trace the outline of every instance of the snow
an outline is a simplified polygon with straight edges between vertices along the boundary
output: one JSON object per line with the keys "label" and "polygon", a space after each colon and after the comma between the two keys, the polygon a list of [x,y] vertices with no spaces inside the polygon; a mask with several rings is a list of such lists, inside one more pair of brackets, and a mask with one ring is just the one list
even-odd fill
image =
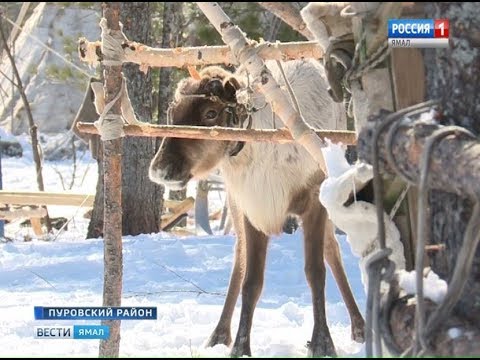
{"label": "snow", "polygon": [[448,335],[451,339],[455,339],[461,336],[462,336],[463,332],[461,329],[454,327],[455,328],[450,328],[448,331]]}
{"label": "snow", "polygon": [[[232,265],[234,239],[233,235],[196,236],[181,237],[166,233],[123,237],[124,270],[122,306],[158,306],[158,320],[136,321],[122,321],[120,356],[223,357],[229,355],[229,348],[222,346],[205,349],[204,344],[220,317]],[[6,224],[6,233],[13,241],[0,243],[0,343],[2,356],[85,356],[96,357],[98,353],[98,340],[64,340],[50,341],[33,338],[33,326],[45,325],[99,324],[99,321],[34,321],[33,306],[99,306],[102,302],[103,272],[103,239],[84,239],[88,223],[83,217],[84,208],[50,206],[49,211],[54,216],[73,217],[66,231],[60,233],[54,241],[45,241],[34,236],[30,229],[16,223]],[[285,234],[272,239],[269,246],[264,288],[255,312],[251,336],[251,347],[254,356],[307,356],[306,342],[310,339],[313,326],[311,295],[304,276],[302,234],[300,230],[291,235]],[[352,342],[348,313],[332,276],[328,270],[326,287],[327,317],[330,331],[340,356],[364,356],[364,345]],[[4,188],[14,190],[36,190],[34,166],[26,145],[25,156],[21,158],[2,158]],[[339,239],[348,278],[360,308],[365,309],[365,295],[361,281],[357,258],[351,253],[349,245],[341,235]],[[95,191],[97,169],[95,162],[88,154],[79,153],[76,179],[73,190],[86,193]],[[43,165],[46,189],[52,191],[62,191],[57,169],[69,184],[72,168],[71,161],[64,160],[52,162],[46,161]],[[221,208],[224,197],[215,192],[210,194],[210,203],[213,208]],[[241,303],[239,298],[232,322],[232,337],[236,335]],[[192,185],[188,192],[193,195],[196,188]],[[20,138],[22,144],[27,144],[26,138]],[[27,234],[33,241],[24,241]]]}
{"label": "snow", "polygon": [[[438,304],[442,302],[446,294],[448,289],[448,285],[445,280],[439,278],[437,274],[431,270],[430,270],[426,276],[423,281],[423,287],[424,297],[429,299]],[[414,271],[408,272],[403,270],[399,272],[399,284],[402,289],[409,295],[416,295],[416,272]]]}
{"label": "snow", "polygon": [[[329,142],[328,146],[322,149],[328,171],[329,177],[321,184],[319,199],[327,210],[329,217],[336,226],[346,233],[348,241],[354,254],[360,258],[360,265],[363,283],[366,290],[368,277],[365,267],[368,259],[378,247],[377,235],[378,231],[376,209],[375,205],[368,202],[356,200],[348,206],[344,206],[351,194],[360,191],[373,177],[373,170],[370,165],[363,163],[358,163],[354,165],[349,165],[345,157],[345,150],[342,145]],[[397,269],[405,269],[405,259],[403,253],[403,245],[400,240],[400,235],[395,223],[384,213],[386,245],[393,250],[390,258],[395,264]]]}

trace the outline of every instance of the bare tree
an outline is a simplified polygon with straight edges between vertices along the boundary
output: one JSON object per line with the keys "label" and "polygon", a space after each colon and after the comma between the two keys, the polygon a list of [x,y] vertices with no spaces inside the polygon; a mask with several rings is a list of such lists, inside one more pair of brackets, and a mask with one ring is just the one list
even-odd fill
{"label": "bare tree", "polygon": [[[164,188],[152,182],[148,177],[148,166],[156,151],[155,139],[147,139],[127,137],[124,142],[123,161],[124,170],[122,182],[123,190],[123,203],[122,207],[123,215],[122,223],[123,227],[123,234],[136,235],[142,233],[159,232],[163,202]],[[124,67],[124,73],[127,80],[127,87],[131,102],[138,118],[148,122],[152,122],[152,82],[150,69],[145,73],[139,70],[139,65],[127,64]],[[151,45],[151,24],[152,4],[145,2],[127,2],[122,4],[121,20],[124,25],[124,32],[128,38]]]}
{"label": "bare tree", "polygon": [[[161,47],[166,48],[173,48],[182,45],[182,35],[183,25],[185,21],[183,14],[183,2],[163,2],[163,22]],[[173,73],[174,69],[170,67],[162,67],[160,70],[158,94],[159,92],[158,103],[158,123],[166,123],[167,117],[167,109],[172,98],[174,86],[173,81]],[[184,200],[186,197],[186,189],[182,190],[176,191],[169,191],[169,200]],[[186,219],[184,219],[177,225],[186,226]]]}
{"label": "bare tree", "polygon": [[[39,191],[45,191],[42,172],[42,163],[39,152],[38,133],[37,135],[38,129],[34,121],[29,102],[26,95],[25,90],[14,59],[5,35],[5,31],[4,31],[2,18],[0,15],[0,33],[4,50],[11,64],[15,80],[2,73],[19,91],[26,112],[29,125],[32,144],[32,151],[36,169],[36,178]],[[45,218],[45,222],[47,227],[47,231],[50,232],[52,228],[51,222],[47,211]]]}
{"label": "bare tree", "polygon": [[[160,231],[161,213],[163,206],[163,187],[151,182],[148,177],[148,166],[156,151],[156,139],[132,137],[126,137],[123,143],[123,153],[122,164],[123,168],[122,185],[122,231],[124,235],[137,235],[141,233],[151,233]],[[150,69],[145,73],[139,70],[139,66],[134,64],[125,64],[123,67],[130,99],[138,118],[148,122],[152,119],[152,84]],[[128,38],[147,44],[151,44],[151,4],[144,2],[122,3],[121,20],[124,25],[123,31]],[[99,176],[94,209],[87,237],[98,237],[102,235],[103,223],[103,174],[101,150],[98,146],[97,159],[99,167]]]}

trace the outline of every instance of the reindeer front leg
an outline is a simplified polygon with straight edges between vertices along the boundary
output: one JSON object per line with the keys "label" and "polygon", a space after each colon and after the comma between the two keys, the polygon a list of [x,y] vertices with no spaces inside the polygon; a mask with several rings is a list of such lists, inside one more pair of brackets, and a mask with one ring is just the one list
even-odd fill
{"label": "reindeer front leg", "polygon": [[246,243],[244,221],[243,222],[244,215],[238,208],[231,197],[228,198],[229,209],[237,238],[235,247],[234,258],[234,265],[231,274],[227,295],[219,322],[208,340],[206,346],[212,347],[218,344],[230,345],[232,341],[231,334],[231,321],[239,293],[242,282],[244,278],[245,270]]}
{"label": "reindeer front leg", "polygon": [[255,308],[263,287],[265,265],[268,240],[268,236],[264,233],[254,228],[248,219],[244,217],[246,240],[246,268],[245,277],[242,288],[242,306],[239,326],[234,345],[231,352],[231,356],[240,357],[246,355],[251,357],[250,340],[250,332]]}

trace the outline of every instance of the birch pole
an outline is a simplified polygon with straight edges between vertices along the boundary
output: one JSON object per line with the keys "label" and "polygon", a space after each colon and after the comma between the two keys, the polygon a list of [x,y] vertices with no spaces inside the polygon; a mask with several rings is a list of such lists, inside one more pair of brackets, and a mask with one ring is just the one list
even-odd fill
{"label": "birch pole", "polygon": [[[122,253],[122,199],[121,195],[122,175],[121,159],[122,155],[122,137],[103,141],[104,161],[103,165],[104,169],[104,269],[103,306],[121,306],[123,262]],[[102,324],[110,327],[110,339],[100,341],[99,352],[99,357],[118,357],[120,342],[120,320],[102,320]],[[118,65],[109,65],[104,67],[104,82],[105,100],[107,104],[113,100],[122,86],[122,64]],[[120,3],[116,2],[103,3],[104,18],[107,22],[107,32],[120,32]],[[121,104],[118,100],[112,107],[109,115],[113,118],[109,121],[122,121],[120,117],[121,111]],[[102,39],[105,34],[102,30]]]}
{"label": "birch pole", "polygon": [[[129,62],[138,64],[142,66],[159,67],[172,67],[183,68],[187,66],[204,66],[212,64],[238,65],[238,62],[228,46],[208,46],[188,47],[166,48],[154,48],[138,42],[128,40],[123,42],[122,50],[123,54],[122,61],[126,63]],[[263,59],[276,60],[290,60],[302,58],[310,58],[321,59],[323,55],[323,51],[317,42],[313,41],[277,43],[270,43],[266,42],[257,44],[254,47],[258,49],[258,53]],[[94,65],[103,61],[103,55],[100,41],[90,41],[84,38],[79,38],[78,49],[80,60]]]}
{"label": "birch pole", "polygon": [[259,56],[256,50],[252,47],[251,42],[240,29],[239,27],[234,25],[231,20],[222,10],[218,3],[212,2],[205,3],[197,2],[198,6],[221,35],[223,40],[231,49],[236,59],[249,71],[258,87],[279,117],[288,128],[292,134],[293,138],[306,149],[309,153],[319,164],[323,171],[327,174],[327,170],[321,149],[326,146],[325,141],[316,135],[314,131],[307,124],[300,113],[296,111],[289,98],[286,92],[282,90],[266,66],[263,59]]}
{"label": "birch pole", "polygon": [[[295,141],[287,128],[276,129],[250,129],[228,128],[217,126],[212,127],[175,125],[156,125],[145,123],[141,125],[124,125],[123,130],[126,136],[153,137],[170,137],[190,139],[198,139],[228,141],[247,141],[268,142],[284,144]],[[345,145],[356,145],[356,134],[354,131],[338,130],[314,130],[317,136],[328,138],[334,143],[341,143]],[[75,125],[79,133],[90,134],[99,134],[98,129],[91,123],[80,122]]]}

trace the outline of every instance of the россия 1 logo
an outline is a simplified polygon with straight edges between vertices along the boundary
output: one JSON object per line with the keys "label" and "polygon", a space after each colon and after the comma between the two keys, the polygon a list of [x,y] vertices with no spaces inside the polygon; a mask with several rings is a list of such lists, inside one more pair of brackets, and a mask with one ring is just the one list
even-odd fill
{"label": "\u0440\u043e\u0441\u0441\u0438\u044f 1 logo", "polygon": [[430,48],[445,48],[449,46],[449,19],[389,19],[388,24],[388,38],[389,46],[394,47]]}

